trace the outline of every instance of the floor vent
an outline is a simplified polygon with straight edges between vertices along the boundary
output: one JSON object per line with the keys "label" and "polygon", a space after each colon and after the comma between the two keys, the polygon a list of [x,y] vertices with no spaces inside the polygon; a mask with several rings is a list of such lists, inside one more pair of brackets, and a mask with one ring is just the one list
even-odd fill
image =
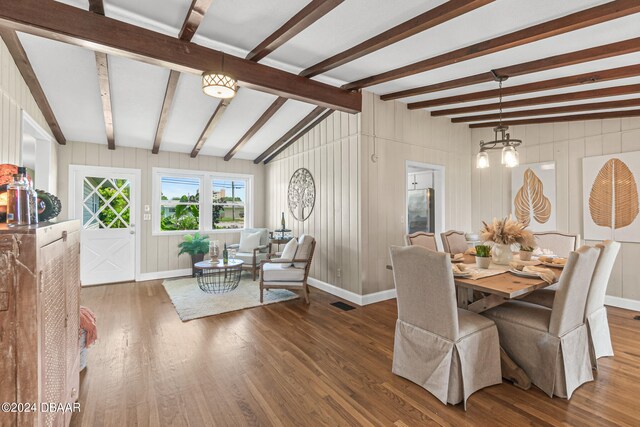
{"label": "floor vent", "polygon": [[640,320],[640,316],[636,316],[635,315],[634,320]]}
{"label": "floor vent", "polygon": [[349,311],[355,309],[355,307],[350,305],[339,301],[329,304],[340,309],[344,311]]}

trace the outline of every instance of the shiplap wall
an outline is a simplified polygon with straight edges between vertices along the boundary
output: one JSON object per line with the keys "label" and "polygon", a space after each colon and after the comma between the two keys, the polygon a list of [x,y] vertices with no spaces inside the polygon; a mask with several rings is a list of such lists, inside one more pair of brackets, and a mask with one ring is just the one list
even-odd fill
{"label": "shiplap wall", "polygon": [[[523,140],[523,145],[519,149],[521,164],[556,160],[557,225],[559,230],[583,235],[583,225],[582,159],[586,157],[640,150],[640,118],[626,118],[567,123],[559,123],[536,125],[515,126],[510,129],[512,136]],[[491,167],[484,169],[472,169],[472,223],[475,230],[480,228],[481,221],[507,215],[511,210],[511,175],[510,170],[500,165],[500,152],[492,153]],[[612,296],[640,300],[640,267],[637,262],[640,257],[640,244],[623,242],[621,252],[617,259],[607,293]],[[474,129],[472,133],[472,146],[478,141],[492,137],[491,129]],[[472,154],[472,160],[475,165],[475,149]],[[597,243],[588,240],[588,244]]]}
{"label": "shiplap wall", "polygon": [[[0,163],[20,164],[21,160],[21,141],[22,135],[21,110],[25,111],[47,132],[51,134],[49,127],[19,71],[4,42],[0,38],[0,158]],[[52,152],[55,157],[56,144],[54,142]]]}
{"label": "shiplap wall", "polygon": [[[223,158],[201,155],[193,159],[187,154],[161,151],[155,156],[150,150],[121,147],[109,151],[106,145],[75,142],[70,142],[59,148],[58,159],[59,196],[63,205],[63,211],[60,217],[65,220],[68,216],[68,184],[69,165],[84,165],[141,169],[141,210],[145,204],[152,206],[152,168],[156,167],[250,174],[254,175],[254,226],[261,227],[264,222],[264,168],[260,165],[254,165],[252,161],[240,160],[232,160],[226,163]],[[141,234],[141,273],[151,273],[189,268],[191,259],[186,255],[178,256],[178,245],[182,240],[183,236],[152,236],[152,221],[142,221],[137,228]],[[239,243],[239,232],[209,234],[211,238],[230,243]]]}
{"label": "shiplap wall", "polygon": [[[311,276],[319,280],[361,295],[369,294],[393,288],[393,279],[386,266],[389,262],[389,245],[402,245],[405,233],[406,161],[410,160],[445,166],[446,212],[445,227],[468,229],[470,222],[470,131],[465,125],[452,125],[447,119],[433,119],[426,112],[406,110],[406,105],[398,102],[384,102],[372,94],[364,91],[362,113],[358,115],[335,113],[269,163],[266,172],[266,222],[269,227],[277,227],[283,211],[295,234],[308,233],[317,237],[318,245]],[[293,220],[288,211],[286,197],[288,182],[294,171],[301,167],[309,168],[316,182],[316,205],[309,219],[302,223]],[[374,146],[379,157],[376,163],[371,162]]]}
{"label": "shiplap wall", "polygon": [[[406,232],[406,160],[445,166],[445,208],[444,229],[456,229],[467,230],[470,225],[470,131],[466,125],[455,125],[445,118],[434,118],[424,111],[409,111],[403,103],[382,101],[374,95],[365,91],[363,101],[361,147],[361,204],[362,287],[364,295],[394,288],[392,273],[385,267],[390,263],[389,250],[390,245],[403,245]],[[371,159],[374,149],[379,159],[374,163]]]}
{"label": "shiplap wall", "polygon": [[[310,276],[314,278],[361,295],[359,248],[359,205],[360,115],[351,115],[339,112],[334,113],[284,151],[266,167],[266,226],[272,229],[279,228],[281,215],[284,211],[287,226],[297,237],[304,233],[314,236],[317,242]],[[304,223],[294,219],[287,206],[287,193],[288,183],[294,171],[303,167],[309,169],[313,176],[316,187],[316,199],[314,209],[309,218]]]}

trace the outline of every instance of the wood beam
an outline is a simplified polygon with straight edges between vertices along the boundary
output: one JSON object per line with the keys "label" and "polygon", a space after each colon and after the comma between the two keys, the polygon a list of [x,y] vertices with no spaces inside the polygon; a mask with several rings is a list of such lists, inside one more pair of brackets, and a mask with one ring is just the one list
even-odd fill
{"label": "wood beam", "polygon": [[202,147],[213,131],[213,130],[220,120],[224,111],[227,107],[229,103],[229,99],[221,100],[207,123],[198,140],[191,152],[190,157],[195,158],[198,154]]}
{"label": "wood beam", "polygon": [[300,132],[308,125],[325,112],[325,109],[321,107],[317,107],[292,128],[288,131],[259,156],[254,160],[254,164],[258,164],[277,150],[283,144],[290,140]]}
{"label": "wood beam", "polygon": [[355,81],[342,87],[346,89],[358,89],[390,81],[435,69],[519,46],[601,23],[632,14],[640,12],[640,3],[636,0],[617,0],[610,2],[504,35],[468,46],[392,70]]}
{"label": "wood beam", "polygon": [[32,95],[38,107],[42,113],[47,123],[57,142],[62,145],[66,144],[66,139],[44,92],[39,82],[23,47],[15,31],[0,28],[0,34],[12,57],[17,67]]}
{"label": "wood beam", "polygon": [[[497,75],[512,77],[558,68],[607,58],[640,51],[640,37],[618,42],[545,58],[493,70]],[[414,88],[381,95],[381,99],[386,101],[430,93],[482,83],[495,81],[491,71],[448,81]]]}
{"label": "wood beam", "polygon": [[180,73],[171,69],[166,88],[162,106],[154,139],[154,143],[152,149],[152,154],[158,154],[162,140],[163,135],[167,125],[172,104],[178,84]]}
{"label": "wood beam", "polygon": [[213,0],[192,0],[192,2],[182,27],[179,34],[179,39],[187,42],[191,41],[209,8]]}
{"label": "wood beam", "polygon": [[264,40],[249,53],[246,59],[258,62],[279,47],[312,24],[344,1],[345,0],[312,0],[309,4],[302,9],[277,30]]}
{"label": "wood beam", "polygon": [[[158,123],[152,149],[152,154],[158,154],[171,109],[172,104],[180,77],[180,72],[171,69],[169,76]],[[192,0],[192,2],[179,35],[179,39],[186,41],[191,41],[213,0]],[[102,1],[100,0],[91,0],[94,1]]]}
{"label": "wood beam", "polygon": [[270,106],[241,138],[230,150],[224,157],[224,161],[229,161],[258,131],[263,126],[267,123],[270,118],[282,107],[287,100],[286,98],[278,97]]}
{"label": "wood beam", "polygon": [[95,52],[97,73],[101,99],[103,108],[103,113],[107,139],[108,147],[111,151],[115,149],[115,144],[113,120],[112,108],[111,103],[110,86],[107,54],[100,52]]}
{"label": "wood beam", "polygon": [[[502,92],[502,96],[507,96],[555,89],[626,78],[635,77],[640,75],[640,65],[632,65],[627,66],[553,79],[535,82],[508,87],[503,87]],[[499,88],[476,92],[416,102],[407,104],[407,108],[411,110],[451,104],[468,102],[499,97],[500,93]]]}
{"label": "wood beam", "polygon": [[[558,122],[580,121],[604,119],[615,118],[636,117],[640,116],[640,109],[636,109],[634,110],[629,110],[605,112],[588,114],[581,114],[560,116],[539,118],[526,119],[509,121],[503,121],[502,124],[509,126],[531,124],[553,123]],[[494,127],[498,125],[498,122],[484,122],[484,123],[469,124],[469,128],[475,128]]]}
{"label": "wood beam", "polygon": [[443,23],[494,1],[495,0],[451,0],[422,14],[408,20],[353,47],[339,53],[304,70],[301,75],[307,77],[312,77],[326,72],[332,69],[371,53]]}
{"label": "wood beam", "polygon": [[205,71],[221,70],[224,56],[224,72],[234,76],[242,86],[350,113],[361,112],[361,94],[344,90],[271,67],[233,56],[211,49],[89,12],[51,0],[0,1],[0,25],[19,31],[91,49],[103,53],[117,55],[184,72],[199,74]]}
{"label": "wood beam", "polygon": [[335,111],[328,109],[300,132],[287,142],[278,148],[269,158],[264,161],[264,164],[267,164],[271,161],[275,159],[278,155],[295,142],[310,131],[328,117]]}
{"label": "wood beam", "polygon": [[[615,101],[610,101],[555,107],[505,112],[502,113],[502,119],[511,118],[557,114],[573,112],[579,112],[608,109],[626,108],[640,106],[640,98],[636,99],[630,99]],[[499,113],[492,113],[480,115],[457,117],[450,119],[453,123],[476,122],[490,120],[497,120],[501,117]]]}
{"label": "wood beam", "polygon": [[[108,66],[108,59],[106,53],[96,51],[95,54],[99,88],[103,109],[103,114],[107,140],[109,150],[115,150],[115,143],[112,108],[111,104],[110,85]],[[98,15],[104,16],[104,9],[103,0],[89,0],[89,11]]]}
{"label": "wood beam", "polygon": [[[552,103],[557,103],[613,96],[629,95],[640,92],[640,84],[627,85],[568,93],[508,101],[501,103],[504,109]],[[491,104],[486,104],[440,110],[431,111],[431,116],[443,116],[463,114],[480,111],[497,110],[501,104],[492,102]]]}

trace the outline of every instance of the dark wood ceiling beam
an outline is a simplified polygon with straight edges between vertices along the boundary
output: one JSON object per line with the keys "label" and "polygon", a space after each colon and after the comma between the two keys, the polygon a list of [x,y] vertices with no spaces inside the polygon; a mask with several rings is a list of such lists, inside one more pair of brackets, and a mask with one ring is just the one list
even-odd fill
{"label": "dark wood ceiling beam", "polygon": [[[555,107],[503,112],[502,119],[512,118],[559,114],[564,113],[577,112],[634,107],[640,106],[640,98],[636,99],[630,99],[615,101],[610,101]],[[475,122],[491,120],[497,120],[501,117],[499,113],[491,113],[491,114],[457,117],[450,119],[454,123]]]}
{"label": "dark wood ceiling beam", "polygon": [[224,72],[234,76],[242,86],[273,94],[351,113],[361,112],[361,94],[341,89],[261,64],[167,36],[159,33],[102,16],[54,1],[23,0],[0,2],[0,25],[15,30],[91,49],[103,53],[117,55],[180,71],[200,75],[203,71],[221,70],[224,56]]}
{"label": "dark wood ceiling beam", "polygon": [[254,61],[259,61],[322,17],[344,1],[345,0],[312,0],[309,4],[302,9],[278,29],[269,36],[251,51],[245,59]]}
{"label": "dark wood ceiling beam", "polygon": [[[640,92],[640,84],[628,85],[582,91],[531,98],[508,101],[502,103],[502,107],[506,109],[544,104],[567,102],[588,99],[634,94]],[[464,114],[481,111],[497,110],[501,104],[497,103],[493,103],[431,111],[431,116],[446,116]]]}
{"label": "dark wood ceiling beam", "polygon": [[268,164],[269,162],[273,160],[282,152],[310,131],[333,113],[334,111],[330,109],[327,109],[314,120],[292,138],[288,141],[280,146],[269,158],[264,161],[264,164]]}
{"label": "dark wood ceiling beam", "polygon": [[164,132],[168,123],[170,111],[177,87],[180,76],[180,73],[174,70],[171,70],[169,76],[161,110],[155,135],[152,150],[152,154],[158,154],[159,152]]}
{"label": "dark wood ceiling beam", "polygon": [[[111,97],[110,84],[107,53],[95,51],[95,53],[98,81],[101,100],[103,108],[103,115],[106,133],[107,142],[109,150],[115,150],[115,142],[112,107],[111,102]],[[104,9],[103,0],[89,0],[89,11],[98,15],[104,16]]]}
{"label": "dark wood ceiling beam", "polygon": [[321,107],[316,107],[316,108],[295,125],[254,160],[254,164],[258,164],[265,159],[274,153],[280,146],[293,138],[307,126],[324,113],[325,109]]}
{"label": "dark wood ceiling beam", "polygon": [[[583,63],[631,53],[640,51],[640,37],[568,53],[531,61],[511,66],[495,69],[496,74],[500,76],[514,77],[527,74]],[[386,101],[430,93],[482,83],[494,81],[494,77],[491,71],[448,81],[414,88],[381,95],[381,99]]]}
{"label": "dark wood ceiling beam", "polygon": [[[152,149],[152,154],[158,154],[162,140],[163,135],[168,122],[172,104],[180,77],[180,72],[171,69],[166,88],[161,111],[154,139],[154,143]],[[186,41],[191,41],[213,0],[193,0],[190,7],[179,34],[179,39]],[[95,2],[101,0],[91,0]]]}
{"label": "dark wood ceiling beam", "polygon": [[302,71],[301,76],[312,77],[326,72],[332,69],[371,53],[443,23],[494,1],[495,0],[451,0],[424,13],[402,23],[357,45],[318,63]]}
{"label": "dark wood ceiling beam", "polygon": [[[581,114],[561,116],[538,118],[527,119],[508,121],[503,121],[502,124],[509,126],[532,124],[552,123],[561,122],[595,120],[615,118],[636,117],[640,116],[640,109],[633,110],[629,110],[605,112],[588,114]],[[484,122],[484,123],[469,124],[469,128],[475,128],[494,127],[498,125],[498,122]]]}
{"label": "dark wood ceiling beam", "polygon": [[233,147],[229,151],[224,158],[225,161],[229,161],[268,121],[284,104],[287,100],[286,98],[278,97],[270,106],[251,127]]}
{"label": "dark wood ceiling beam", "polygon": [[192,2],[182,27],[179,34],[179,39],[187,42],[191,41],[209,8],[213,0],[192,0]]}
{"label": "dark wood ceiling beam", "polygon": [[66,144],[66,139],[44,92],[39,82],[23,47],[15,31],[0,28],[0,34],[20,73],[31,93],[38,107],[42,113],[47,123],[57,142],[62,145]]}
{"label": "dark wood ceiling beam", "polygon": [[428,71],[456,63],[483,56],[569,32],[640,12],[640,2],[636,0],[616,0],[523,29],[430,58],[356,81],[342,86],[346,89],[358,89],[390,81]]}
{"label": "dark wood ceiling beam", "polygon": [[220,101],[214,112],[210,118],[207,123],[190,154],[190,158],[195,158],[199,153],[204,144],[211,134],[221,119],[222,115],[226,109],[229,103],[230,99],[225,99]]}
{"label": "dark wood ceiling beam", "polygon": [[[632,65],[628,66],[576,75],[530,83],[508,87],[503,87],[502,92],[502,96],[508,96],[528,93],[575,86],[626,78],[635,77],[640,75],[640,65]],[[499,97],[500,93],[499,88],[482,91],[416,102],[407,104],[407,108],[411,110],[481,100],[495,98]]]}

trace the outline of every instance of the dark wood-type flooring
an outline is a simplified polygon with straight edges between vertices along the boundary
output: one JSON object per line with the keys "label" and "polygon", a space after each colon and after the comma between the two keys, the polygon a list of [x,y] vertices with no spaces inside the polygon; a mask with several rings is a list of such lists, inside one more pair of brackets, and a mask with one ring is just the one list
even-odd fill
{"label": "dark wood-type flooring", "polygon": [[80,398],[81,412],[73,416],[72,426],[205,426],[278,425],[282,426],[357,425],[417,426],[430,425],[603,425],[640,426],[640,321],[633,320],[634,312],[610,308],[609,315],[616,357],[601,359],[596,381],[584,385],[576,391],[571,401],[548,397],[534,386],[526,392],[506,383],[481,390],[470,397],[466,413],[461,406],[445,406],[420,387],[391,373],[396,303],[392,300],[344,312],[329,304],[340,299],[312,288],[310,307],[297,300],[185,322],[180,321],[159,280],[83,288],[82,303],[96,311],[99,325],[99,340],[90,350],[88,367],[81,375]]}

